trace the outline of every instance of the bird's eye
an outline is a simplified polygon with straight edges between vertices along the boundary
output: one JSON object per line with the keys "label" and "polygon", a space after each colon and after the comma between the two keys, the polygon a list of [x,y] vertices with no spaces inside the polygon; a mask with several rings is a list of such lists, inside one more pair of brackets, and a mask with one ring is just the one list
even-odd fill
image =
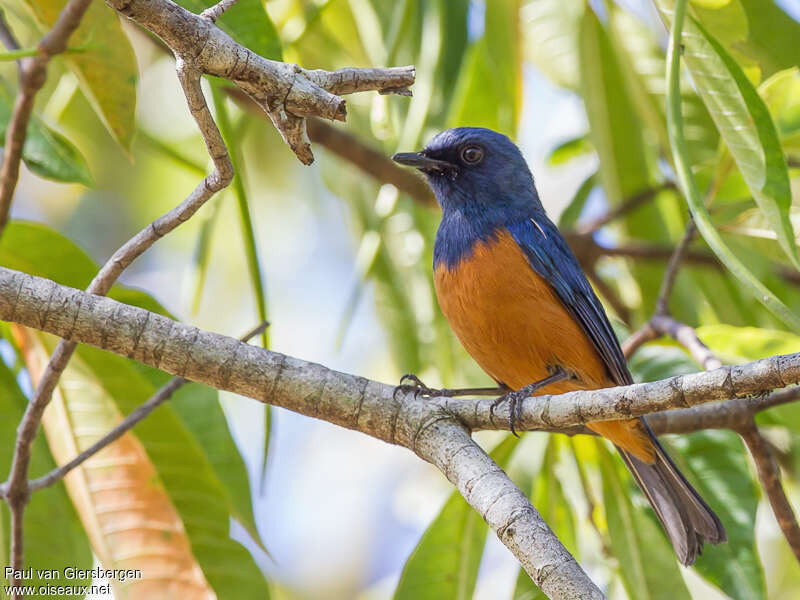
{"label": "bird's eye", "polygon": [[484,150],[480,146],[474,145],[469,145],[462,149],[461,153],[461,157],[464,162],[468,164],[473,165],[480,163],[484,157]]}

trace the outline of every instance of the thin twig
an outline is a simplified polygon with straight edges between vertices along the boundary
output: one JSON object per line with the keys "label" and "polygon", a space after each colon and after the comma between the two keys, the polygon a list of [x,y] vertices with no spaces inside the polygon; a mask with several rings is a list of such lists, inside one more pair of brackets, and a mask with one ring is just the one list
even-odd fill
{"label": "thin twig", "polygon": [[20,45],[7,23],[5,16],[5,12],[0,8],[0,41],[9,51],[18,50]]}
{"label": "thin twig", "polygon": [[200,13],[200,16],[209,20],[213,23],[226,11],[238,2],[238,0],[221,0],[220,2],[206,9]]}
{"label": "thin twig", "polygon": [[774,516],[798,562],[800,562],[800,530],[793,510],[787,498],[781,482],[780,470],[770,452],[765,440],[759,432],[754,422],[751,420],[748,426],[738,429],[737,433],[742,437],[755,463],[760,481],[770,503]]}
{"label": "thin twig", "polygon": [[656,315],[665,315],[669,314],[669,299],[676,280],[677,274],[682,263],[687,250],[696,233],[696,227],[691,217],[684,233],[668,262],[656,301]]}
{"label": "thin twig", "polygon": [[[59,481],[68,473],[130,430],[170,398],[181,387],[190,382],[182,377],[174,377],[163,386],[144,403],[138,407],[116,426],[100,439],[68,462],[52,470],[45,475],[29,482],[29,489],[31,493],[50,486]],[[239,339],[245,343],[267,329],[269,323],[265,321]]]}
{"label": "thin twig", "polygon": [[[19,89],[15,100],[13,112],[6,131],[2,167],[0,167],[0,236],[8,222],[11,204],[19,176],[19,171],[23,148],[27,133],[27,129],[34,103],[35,96],[45,83],[47,66],[52,57],[66,50],[68,39],[77,28],[91,0],[70,0],[61,12],[54,26],[38,43],[38,55],[19,60]],[[7,46],[16,42],[7,27],[0,27],[3,31],[2,40]]]}
{"label": "thin twig", "polygon": [[643,345],[648,342],[657,339],[661,336],[652,326],[649,321],[628,337],[621,345],[624,356],[628,359]]}
{"label": "thin twig", "polygon": [[704,370],[712,370],[721,367],[723,363],[714,354],[699,338],[695,329],[667,315],[654,315],[649,323],[653,330],[660,335],[667,335],[671,337],[685,348],[696,362],[702,366]]}
{"label": "thin twig", "polygon": [[580,235],[584,235],[591,234],[602,227],[615,220],[630,213],[654,197],[660,192],[671,189],[675,189],[675,184],[669,181],[660,185],[643,190],[623,200],[621,204],[600,217],[585,223],[579,223],[574,230]]}

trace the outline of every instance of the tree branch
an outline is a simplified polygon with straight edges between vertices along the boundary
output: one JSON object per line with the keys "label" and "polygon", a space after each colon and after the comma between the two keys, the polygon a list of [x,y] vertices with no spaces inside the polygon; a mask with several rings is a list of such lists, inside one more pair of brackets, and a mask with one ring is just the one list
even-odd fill
{"label": "tree branch", "polygon": [[744,441],[755,463],[762,487],[766,493],[776,520],[797,560],[800,562],[800,530],[794,512],[782,487],[779,467],[775,462],[766,441],[759,432],[754,421],[750,420],[749,424],[737,430]]}
{"label": "tree branch", "polygon": [[[34,103],[35,96],[45,83],[47,66],[52,57],[66,50],[68,39],[77,28],[91,0],[70,0],[61,12],[52,29],[42,38],[37,46],[37,56],[24,58],[19,61],[19,88],[15,101],[12,115],[7,128],[3,150],[3,161],[0,170],[0,236],[8,221],[12,200],[19,176],[19,169],[28,126]],[[18,45],[3,19],[2,24],[2,40],[7,47]]]}
{"label": "tree branch", "polygon": [[600,217],[577,225],[575,233],[579,235],[590,235],[602,227],[615,220],[632,212],[664,190],[675,189],[675,184],[669,181],[660,185],[643,190],[623,200],[623,202]]}
{"label": "tree branch", "polygon": [[331,72],[320,70],[307,70],[295,65],[265,59],[236,42],[214,24],[211,19],[188,11],[169,0],[105,0],[108,5],[156,35],[169,47],[177,59],[189,64],[201,74],[213,75],[227,79],[236,85],[265,111],[286,142],[304,164],[311,164],[313,157],[306,132],[306,117],[315,116],[333,120],[346,120],[345,100],[338,95],[364,91],[410,95],[408,87],[414,83],[415,71],[413,66],[378,69],[374,68],[360,69],[346,68]]}
{"label": "tree branch", "polygon": [[[161,405],[172,397],[176,391],[186,384],[191,382],[183,378],[175,377],[162,386],[153,396],[133,411],[122,421],[96,442],[81,452],[68,462],[55,468],[45,475],[29,482],[29,489],[31,493],[50,486],[64,478],[69,472],[129,431]],[[269,326],[269,322],[264,322],[239,339],[243,342],[247,342],[264,331]],[[4,489],[0,485],[0,497],[5,496]]]}
{"label": "tree branch", "polygon": [[327,369],[322,366],[261,349],[218,334],[203,331],[147,311],[0,267],[0,318],[66,337],[73,342],[88,342],[183,378],[231,391],[368,434],[392,444],[402,445],[440,468],[518,558],[527,572],[549,597],[569,599],[603,597],[526,498],[469,436],[468,424],[463,423],[441,403],[408,396],[393,398],[394,387]]}
{"label": "tree branch", "polygon": [[[47,280],[0,267],[0,318],[45,331],[75,342],[87,343],[126,356],[174,375],[247,396],[346,427],[407,448],[441,468],[474,508],[486,518],[503,542],[514,552],[530,575],[553,598],[572,598],[599,594],[550,530],[543,528],[540,515],[488,457],[470,440],[469,430],[508,428],[504,415],[490,415],[491,399],[416,399],[413,394],[393,396],[394,386],[374,382],[253,346],[102,297],[62,286]],[[643,384],[525,399],[519,424],[524,429],[573,429],[590,421],[629,418],[674,408],[694,406],[716,400],[743,398],[800,382],[800,353]]]}
{"label": "tree branch", "polygon": [[656,315],[669,315],[669,299],[676,280],[679,269],[683,261],[689,245],[696,235],[696,226],[693,220],[690,218],[689,222],[681,239],[678,243],[673,253],[668,262],[656,301]]}
{"label": "tree branch", "polygon": [[[329,370],[325,367],[238,342],[220,334],[206,332],[138,308],[57,284],[52,281],[0,267],[0,318],[45,331],[76,342],[89,344],[139,361],[172,374],[373,435],[391,443],[403,444],[397,431],[406,411],[422,411],[437,418],[455,418],[470,429],[508,430],[505,415],[489,416],[492,399],[414,398],[412,394],[392,399],[394,387]],[[758,404],[755,396],[800,383],[800,352],[647,383],[596,390],[575,391],[556,396],[544,395],[524,399],[519,427],[526,430],[567,430],[591,421],[624,419],[677,408],[686,408],[720,400],[739,398]],[[774,396],[762,409],[787,400]],[[109,327],[114,329],[115,336],[105,335]]]}

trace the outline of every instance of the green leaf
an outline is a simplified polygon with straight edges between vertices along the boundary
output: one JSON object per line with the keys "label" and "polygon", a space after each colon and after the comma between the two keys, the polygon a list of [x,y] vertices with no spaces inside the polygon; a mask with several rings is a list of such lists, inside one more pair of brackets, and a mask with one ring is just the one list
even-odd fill
{"label": "green leaf", "polygon": [[[62,135],[46,126],[36,115],[31,115],[22,154],[23,161],[31,171],[44,178],[62,182],[75,182],[90,186],[92,179],[85,159],[74,145]],[[13,108],[13,101],[0,85],[0,138],[4,139]]]}
{"label": "green leaf", "polygon": [[770,110],[774,120],[776,128],[781,139],[797,134],[800,129],[800,67],[796,66],[776,73],[759,86],[759,92]]}
{"label": "green leaf", "polygon": [[[110,133],[126,152],[130,152],[135,126],[136,84],[138,73],[137,65],[132,47],[122,30],[116,12],[99,2],[92,1],[78,28],[69,39],[69,47],[85,47],[85,51],[66,54],[61,57],[78,79],[82,91]],[[42,29],[50,29],[56,21],[60,12],[66,4],[66,0],[25,0]]]}
{"label": "green leaf", "polygon": [[[617,49],[609,32],[592,10],[587,10],[582,17],[579,51],[581,75],[581,90],[591,130],[591,139],[600,161],[599,174],[608,205],[612,207],[619,206],[627,199],[656,185],[653,175],[655,160],[654,151],[645,144],[641,123],[632,117],[635,113],[635,105]],[[670,242],[671,238],[661,209],[653,200],[625,217],[623,223],[625,232],[631,239],[644,238],[649,242]],[[632,266],[632,279],[639,288],[642,307],[654,306],[656,293],[663,274],[663,267],[652,264],[636,264]]]}
{"label": "green leaf", "polygon": [[675,11],[675,22],[672,28],[668,50],[667,89],[667,105],[668,129],[673,151],[673,159],[680,184],[699,230],[705,240],[727,268],[744,286],[746,290],[777,317],[796,331],[800,331],[800,319],[736,257],[722,239],[712,222],[707,208],[699,192],[689,160],[680,105],[680,52],[683,22],[685,11],[685,0],[676,0]]}
{"label": "green leaf", "polygon": [[487,127],[515,137],[521,108],[522,91],[519,4],[516,0],[496,0],[486,4],[485,29],[483,37],[470,48],[462,66],[461,75],[457,83],[448,123],[449,128],[464,125]]}
{"label": "green leaf", "polygon": [[[800,268],[794,233],[790,219],[791,195],[787,166],[777,135],[776,130],[766,106],[753,85],[739,66],[718,42],[696,20],[689,18],[685,23],[682,39],[684,59],[699,93],[707,107],[757,204],[778,236],[779,243],[795,266]],[[671,14],[673,0],[656,0],[662,14]]]}
{"label": "green leaf", "polygon": [[[257,528],[253,512],[250,480],[244,461],[232,436],[219,401],[219,394],[217,390],[199,384],[191,383],[180,388],[168,403],[184,425],[194,436],[221,484],[233,517],[246,529],[252,538],[262,549],[266,550]],[[133,364],[150,382],[156,390],[166,384],[171,378],[165,373],[138,363]]]}
{"label": "green leaf", "polygon": [[706,548],[695,564],[695,569],[706,579],[718,587],[735,600],[762,600],[767,597],[763,569],[757,551],[755,535],[756,516],[759,499],[759,492],[748,467],[743,446],[735,434],[728,431],[708,431],[680,436],[671,436],[669,445],[679,450],[669,452],[700,494],[718,515],[726,529],[728,541],[717,546]]}
{"label": "green leaf", "polygon": [[580,53],[582,92],[591,129],[591,139],[600,159],[600,177],[610,205],[617,206],[626,198],[649,187],[651,179],[640,124],[631,117],[635,109],[627,90],[625,80],[614,48],[605,29],[592,10],[585,12],[581,22]]}
{"label": "green leaf", "polygon": [[[241,152],[241,140],[234,129],[226,104],[226,98],[219,81],[212,81],[212,93],[220,131],[229,149],[231,159],[235,174],[232,183],[233,192],[236,198],[239,211],[241,236],[244,242],[247,264],[257,310],[259,323],[267,322],[267,311],[265,287],[261,273],[261,267],[256,240],[256,235],[250,212],[248,196],[244,183],[244,158]],[[261,334],[262,346],[266,348],[269,343],[268,328]]]}
{"label": "green leaf", "polygon": [[750,35],[744,44],[737,44],[737,48],[759,62],[763,77],[767,77],[780,70],[787,69],[800,64],[800,46],[797,42],[800,37],[800,24],[780,8],[776,2],[759,0],[738,0],[743,7],[747,17]]}
{"label": "green leaf", "polygon": [[[619,51],[619,57],[630,85],[632,99],[646,128],[659,143],[661,152],[668,154],[670,147],[666,129],[664,76],[665,72],[665,56],[660,40],[651,28],[632,13],[617,6],[612,6],[609,20],[612,39]],[[690,157],[693,165],[701,165],[711,162],[716,162],[719,143],[719,134],[706,108],[689,81],[684,81],[681,86],[682,110],[686,126]]]}
{"label": "green leaf", "polygon": [[524,35],[526,58],[532,62],[556,85],[576,90],[580,85],[578,52],[580,20],[585,10],[585,2],[581,0],[531,0],[524,5],[521,16]]}
{"label": "green leaf", "polygon": [[[268,598],[267,582],[249,552],[240,544],[229,537],[229,521],[232,510],[231,500],[209,459],[213,455],[217,461],[223,457],[201,446],[201,440],[208,441],[219,431],[218,423],[215,432],[206,430],[203,438],[194,437],[192,428],[183,423],[176,409],[166,403],[135,427],[134,433],[146,450],[182,520],[195,557],[218,598]],[[127,415],[155,392],[156,388],[124,358],[87,346],[78,346],[77,355],[92,372],[122,413]],[[191,422],[194,428],[204,427],[196,414]]]}
{"label": "green leaf", "polygon": [[[135,433],[147,450],[186,526],[197,559],[219,597],[239,598],[234,579],[241,576],[245,597],[262,597],[266,586],[248,551],[228,537],[228,515],[234,516],[260,542],[252,514],[250,488],[245,467],[231,437],[214,392],[192,385],[172,399],[173,405],[163,406],[136,428]],[[98,269],[94,262],[68,239],[40,225],[15,221],[9,224],[0,240],[0,264],[82,289],[86,286]],[[128,360],[88,347],[80,346],[78,352],[125,415],[154,393],[156,386],[145,378]],[[146,293],[115,285],[109,295],[120,301],[165,314],[165,310]],[[167,375],[138,366],[160,383]]]}
{"label": "green leaf", "polygon": [[587,135],[582,135],[563,142],[551,150],[546,159],[546,163],[552,167],[562,165],[578,157],[584,156],[593,152],[594,148]]}
{"label": "green leaf", "polygon": [[696,330],[698,336],[711,350],[730,363],[753,361],[777,355],[800,352],[800,336],[793,334],[789,332],[751,327],[735,327],[723,324],[699,326]]}
{"label": "green leaf", "polygon": [[[62,581],[54,582],[39,577],[36,570],[53,569],[64,575],[63,570],[68,567],[90,570],[94,564],[89,542],[62,481],[54,485],[34,493],[26,509],[24,521],[25,566],[34,568],[33,578],[23,580],[22,585],[66,584]],[[13,374],[0,359],[0,463],[5,467],[11,464],[16,436],[16,428],[21,419],[28,401],[19,388]],[[32,478],[44,475],[56,466],[48,449],[44,436],[41,432],[35,438],[32,451],[30,473]],[[9,543],[9,512],[6,504],[2,503],[0,510],[0,564],[7,565],[6,553]],[[90,584],[89,577],[69,581],[69,585],[81,586]],[[31,598],[52,598],[53,594],[37,594],[24,596]],[[4,582],[4,573],[0,570],[0,582]],[[84,598],[82,593],[70,597]]]}
{"label": "green leaf", "polygon": [[[556,473],[556,465],[558,457],[558,440],[556,436],[550,435],[538,477],[536,478],[532,495],[532,502],[534,506],[541,514],[548,525],[571,554],[576,555],[577,547],[576,526],[571,506],[568,501]],[[526,572],[521,569],[518,575],[514,593],[513,600],[538,600],[547,598],[544,594],[533,582]]]}
{"label": "green leaf", "polygon": [[562,212],[559,218],[558,226],[563,232],[574,227],[581,215],[586,202],[593,189],[597,186],[598,174],[594,172],[586,178],[576,191],[566,208]]}
{"label": "green leaf", "polygon": [[654,520],[647,517],[642,510],[632,505],[628,483],[621,476],[618,464],[607,449],[603,441],[597,440],[603,487],[603,499],[612,550],[620,565],[619,573],[629,597],[639,600],[676,600],[684,597],[688,600],[690,596],[679,570],[672,548]]}
{"label": "green leaf", "polygon": [[[43,225],[24,221],[12,221],[6,228],[0,242],[0,265],[34,275],[47,278],[67,286],[84,290],[98,270],[96,263],[81,249],[67,238]],[[164,307],[149,295],[139,290],[115,284],[112,288],[108,296],[124,303],[133,305],[163,315],[170,316]]]}
{"label": "green leaf", "polygon": [[[279,35],[261,0],[239,0],[217,20],[217,25],[227,33],[236,41],[263,57],[274,60],[282,60],[282,47]],[[214,0],[180,0],[176,3],[188,10],[197,14],[218,3]]]}
{"label": "green leaf", "polygon": [[[456,490],[423,535],[418,544],[406,562],[393,598],[397,600],[438,600],[442,599],[467,600],[472,597],[488,528],[486,524]],[[509,459],[520,439],[508,435],[490,455],[502,467]]]}

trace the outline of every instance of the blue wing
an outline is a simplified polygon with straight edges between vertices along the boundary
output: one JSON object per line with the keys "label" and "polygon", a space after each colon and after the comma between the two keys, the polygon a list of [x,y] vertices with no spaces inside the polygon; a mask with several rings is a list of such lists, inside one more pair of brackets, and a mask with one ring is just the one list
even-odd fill
{"label": "blue wing", "polygon": [[543,213],[534,217],[506,227],[525,254],[532,268],[547,281],[573,318],[581,327],[601,357],[614,381],[619,385],[632,384],[632,379],[619,343],[602,306],[568,245],[556,227]]}

